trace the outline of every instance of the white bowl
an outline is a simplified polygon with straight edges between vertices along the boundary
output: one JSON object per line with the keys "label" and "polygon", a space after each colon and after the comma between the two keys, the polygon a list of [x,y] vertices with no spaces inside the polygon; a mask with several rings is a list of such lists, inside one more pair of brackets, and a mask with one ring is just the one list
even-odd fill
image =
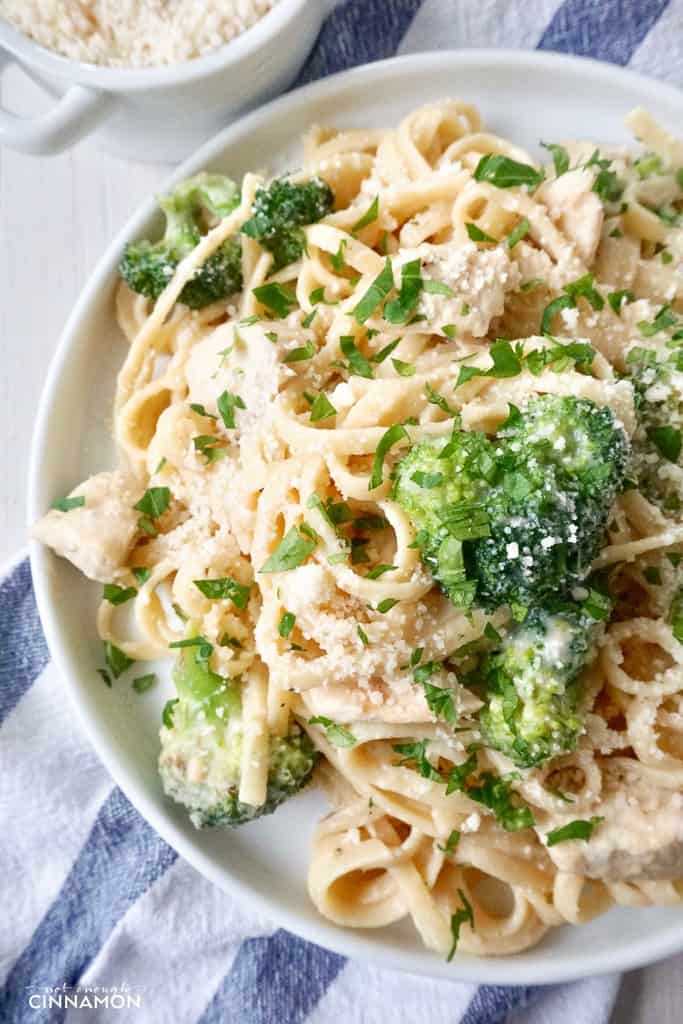
{"label": "white bowl", "polygon": [[[552,983],[596,973],[633,968],[683,949],[683,908],[616,909],[585,926],[555,929],[537,947],[509,958],[481,959],[459,954],[450,965],[424,949],[409,920],[383,930],[348,931],[320,919],[305,890],[309,838],[325,803],[315,791],[300,795],[272,816],[229,833],[194,831],[182,812],[164,800],[156,772],[160,708],[171,692],[170,683],[139,698],[124,681],[107,690],[95,671],[102,661],[93,618],[100,590],[44,548],[33,545],[32,565],[39,609],[50,648],[84,726],[106,767],[138,810],[182,856],[218,886],[255,905],[294,932],[338,952],[387,966],[438,977],[496,984]],[[621,119],[631,107],[643,102],[672,131],[683,123],[683,96],[673,89],[611,66],[551,54],[472,50],[413,56],[378,63],[338,75],[276,101],[221,133],[175,173],[169,183],[206,168],[238,177],[248,169],[269,164],[275,171],[298,162],[298,135],[314,122],[343,126],[390,127],[406,112],[425,102],[452,94],[478,104],[489,127],[534,150],[540,138],[552,142],[568,137],[627,142]],[[66,327],[48,376],[39,412],[31,459],[29,509],[32,521],[42,514],[54,497],[67,492],[89,474],[113,464],[114,454],[108,428],[116,373],[124,358],[125,344],[115,324],[112,305],[117,260],[124,243],[149,228],[155,210],[151,199],[112,243],[86,287]]]}
{"label": "white bowl", "polygon": [[86,134],[94,131],[101,146],[114,154],[144,160],[171,162],[185,157],[227,124],[228,118],[280,93],[294,80],[336,0],[280,0],[271,11],[247,31],[208,55],[171,66],[136,69],[102,67],[71,60],[40,46],[0,18],[0,73],[4,65],[17,61],[31,77],[60,99],[49,112],[39,117],[23,118],[0,108],[0,145],[33,153],[50,153],[64,149]]}

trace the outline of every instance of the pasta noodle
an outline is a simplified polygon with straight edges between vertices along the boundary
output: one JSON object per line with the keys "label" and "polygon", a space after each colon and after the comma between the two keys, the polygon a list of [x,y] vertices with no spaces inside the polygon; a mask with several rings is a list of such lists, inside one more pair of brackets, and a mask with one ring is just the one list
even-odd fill
{"label": "pasta noodle", "polygon": [[[134,569],[150,570],[134,597],[132,626],[112,603],[103,600],[96,625],[102,638],[136,660],[160,658],[186,636],[189,621],[211,646],[213,671],[242,681],[245,740],[241,756],[239,800],[257,807],[266,800],[269,736],[284,736],[294,717],[324,756],[317,774],[334,807],[315,832],[309,872],[309,892],[319,912],[343,927],[378,928],[409,916],[426,946],[447,955],[461,923],[458,950],[479,955],[511,954],[536,944],[551,927],[586,922],[615,904],[639,906],[679,901],[683,887],[683,642],[670,617],[683,547],[682,516],[655,504],[646,488],[625,489],[616,500],[594,568],[608,580],[617,606],[583,678],[585,725],[575,748],[515,774],[509,757],[483,744],[478,718],[483,696],[451,654],[510,625],[510,610],[456,607],[439,588],[420,555],[414,524],[394,495],[390,470],[412,445],[450,438],[456,413],[464,430],[494,434],[511,410],[540,395],[575,396],[609,409],[635,445],[639,428],[632,381],[624,376],[633,344],[667,348],[654,328],[644,340],[637,324],[657,322],[659,305],[683,309],[683,231],[681,227],[683,147],[640,109],[626,120],[649,154],[656,173],[645,177],[636,152],[567,142],[542,184],[501,186],[474,173],[489,154],[532,169],[537,166],[527,151],[485,130],[474,107],[448,99],[408,114],[394,132],[313,128],[303,143],[303,167],[292,180],[325,179],[335,195],[335,210],[306,230],[302,258],[271,275],[271,254],[252,238],[242,238],[243,292],[194,311],[178,300],[201,265],[249,220],[262,178],[246,174],[238,207],[211,226],[154,303],[120,284],[116,302],[118,320],[130,346],[117,383],[114,430],[124,467],[148,488],[168,488],[173,499],[150,535],[139,536],[119,574],[130,585]],[[357,309],[387,265],[392,266],[390,289],[400,287],[401,269],[417,258],[433,289],[424,288],[411,317],[392,324],[378,300],[361,319]],[[464,786],[450,793],[440,778],[474,758],[479,779],[505,779],[515,809],[529,808],[534,826],[506,829],[493,801]],[[529,370],[528,356],[577,339],[594,347],[594,358]],[[244,608],[206,597],[193,582],[228,577],[251,590]],[[287,571],[261,571],[291,531],[310,551]],[[417,665],[431,665],[429,683],[451,696],[455,720],[440,719],[417,681]],[[492,341],[515,338],[518,373],[490,374]],[[547,836],[575,821],[602,822],[591,837],[553,845]],[[267,305],[259,288],[270,281],[291,297],[284,317]],[[234,427],[222,429],[219,394],[239,396]],[[573,282],[590,275],[599,300],[567,299]],[[548,332],[539,327],[547,306],[558,294],[566,300]],[[195,441],[208,435],[223,457],[210,461]],[[402,425],[378,468],[377,450],[395,426]],[[311,415],[316,396],[325,396],[324,417]],[[461,382],[463,364],[476,372]],[[618,202],[608,191],[621,181]]]}

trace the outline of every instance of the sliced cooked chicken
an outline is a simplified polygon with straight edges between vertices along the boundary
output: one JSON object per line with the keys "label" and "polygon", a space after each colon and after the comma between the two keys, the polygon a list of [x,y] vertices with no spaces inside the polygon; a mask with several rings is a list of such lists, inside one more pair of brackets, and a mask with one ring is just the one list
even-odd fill
{"label": "sliced cooked chicken", "polygon": [[604,215],[603,205],[599,197],[593,190],[594,174],[585,169],[576,169],[568,172],[545,184],[539,189],[538,196],[546,206],[552,219],[556,222],[568,239],[573,242],[580,257],[587,265],[593,262],[600,239]]}
{"label": "sliced cooked chicken", "polygon": [[132,507],[143,495],[144,489],[135,478],[119,471],[101,473],[91,477],[72,491],[70,497],[84,497],[84,504],[65,512],[52,509],[35,524],[32,530],[32,536],[53,549],[58,555],[67,559],[89,578],[103,582],[111,581],[124,566],[135,539],[140,514]]}

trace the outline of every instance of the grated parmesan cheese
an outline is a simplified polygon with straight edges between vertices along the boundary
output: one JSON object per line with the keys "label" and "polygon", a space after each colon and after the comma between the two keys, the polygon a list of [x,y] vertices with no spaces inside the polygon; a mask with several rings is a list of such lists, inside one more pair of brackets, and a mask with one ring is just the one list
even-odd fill
{"label": "grated parmesan cheese", "polygon": [[0,15],[36,42],[66,57],[88,63],[113,67],[148,67],[174,64],[197,58],[229,42],[250,28],[274,7],[277,0],[208,0],[205,4],[192,0],[0,0]]}

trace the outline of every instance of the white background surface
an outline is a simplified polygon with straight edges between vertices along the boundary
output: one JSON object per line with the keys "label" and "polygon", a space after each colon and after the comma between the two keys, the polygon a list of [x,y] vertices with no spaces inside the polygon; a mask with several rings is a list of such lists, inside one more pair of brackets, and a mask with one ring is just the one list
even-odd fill
{"label": "white background surface", "polygon": [[[67,154],[51,158],[36,158],[0,151],[0,350],[2,357],[0,389],[0,561],[4,561],[26,542],[25,503],[27,457],[38,398],[55,344],[73,301],[112,235],[141,201],[166,176],[167,168],[121,162],[83,144]],[[680,1004],[683,991],[683,957],[626,977],[612,1024],[678,1024],[681,1018]],[[10,73],[3,84],[3,99],[18,109],[37,109],[39,92],[24,80]]]}

